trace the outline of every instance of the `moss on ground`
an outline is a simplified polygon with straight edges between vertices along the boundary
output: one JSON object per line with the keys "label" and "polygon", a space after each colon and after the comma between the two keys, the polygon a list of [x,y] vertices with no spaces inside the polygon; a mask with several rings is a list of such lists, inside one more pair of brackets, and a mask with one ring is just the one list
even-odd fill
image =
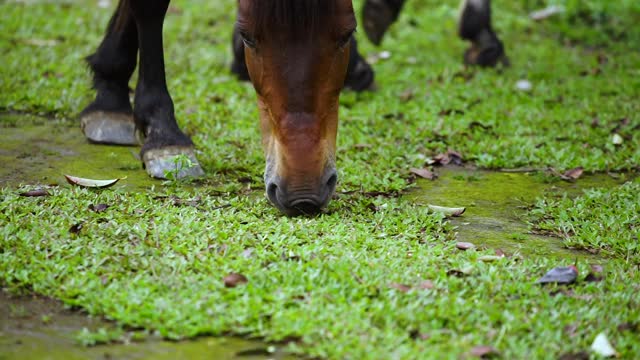
{"label": "moss on ground", "polygon": [[[250,85],[237,83],[228,72],[230,35],[235,3],[197,0],[174,3],[166,24],[167,73],[180,125],[194,138],[208,179],[194,188],[176,184],[134,193],[119,187],[104,191],[75,190],[66,186],[51,189],[52,197],[18,198],[19,189],[3,186],[0,196],[0,284],[15,291],[29,290],[52,296],[130,327],[142,327],[176,340],[203,334],[241,334],[275,340],[289,339],[290,351],[327,358],[457,358],[478,345],[492,345],[507,358],[546,358],[587,349],[597,334],[604,330],[623,357],[639,357],[640,347],[632,325],[640,318],[639,273],[628,252],[612,251],[604,265],[604,282],[584,282],[590,262],[579,260],[580,282],[571,288],[542,288],[533,282],[552,267],[574,263],[541,257],[506,258],[493,262],[479,261],[492,251],[457,251],[450,223],[403,198],[370,197],[372,192],[395,192],[408,188],[409,167],[422,167],[431,157],[449,148],[461,152],[466,161],[486,168],[551,167],[561,171],[582,165],[586,171],[633,170],[640,164],[640,95],[638,6],[634,1],[567,3],[568,13],[536,25],[526,18],[528,8],[520,2],[494,1],[496,28],[502,34],[514,67],[505,71],[465,69],[460,63],[465,44],[455,39],[455,2],[413,1],[383,44],[392,56],[375,64],[380,90],[374,94],[343,94],[339,138],[340,193],[325,215],[311,219],[283,219],[263,198],[261,176],[263,165],[253,93]],[[47,114],[68,125],[76,123],[75,116],[91,99],[89,75],[81,60],[95,48],[112,11],[87,2],[9,1],[0,4],[1,30],[0,109]],[[588,195],[574,202],[589,209],[570,220],[575,228],[600,234],[601,228],[582,225],[594,218],[593,206],[611,203]],[[232,271],[248,276],[248,285],[225,289],[222,278]],[[575,204],[563,199],[559,206],[539,207],[556,219],[549,227],[563,224],[562,208]],[[608,210],[607,215],[620,220],[633,203]],[[524,78],[534,85],[530,93],[515,90],[515,83]],[[634,230],[616,226],[614,231],[627,240]],[[628,200],[635,184],[616,189]],[[105,212],[92,212],[89,204],[109,204]],[[380,50],[362,41],[363,52],[370,55]],[[613,144],[616,133],[623,143]],[[14,121],[3,126],[20,126]]]}

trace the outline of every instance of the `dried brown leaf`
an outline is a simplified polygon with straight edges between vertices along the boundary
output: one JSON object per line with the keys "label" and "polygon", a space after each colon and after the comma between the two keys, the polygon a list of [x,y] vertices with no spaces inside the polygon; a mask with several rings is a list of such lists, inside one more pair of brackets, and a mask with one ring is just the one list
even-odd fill
{"label": "dried brown leaf", "polygon": [[490,346],[474,346],[469,353],[470,356],[485,359],[496,357],[500,356],[499,352],[494,348]]}
{"label": "dried brown leaf", "polygon": [[81,230],[83,228],[84,222],[80,222],[73,225],[69,228],[69,232],[74,234],[78,234]]}
{"label": "dried brown leaf", "polygon": [[564,354],[559,357],[559,360],[589,360],[590,358],[588,353],[584,351],[579,351],[581,352],[572,353],[568,353]]}
{"label": "dried brown leaf", "polygon": [[89,210],[96,212],[102,212],[109,208],[109,205],[105,204],[92,204],[88,206]]}
{"label": "dried brown leaf", "polygon": [[234,288],[240,285],[248,283],[248,279],[244,275],[237,273],[230,273],[229,275],[225,276],[223,280],[224,282],[225,287],[230,288]]}
{"label": "dried brown leaf", "polygon": [[390,287],[405,293],[411,290],[411,288],[409,285],[397,283],[392,283],[388,285]]}
{"label": "dried brown leaf", "polygon": [[429,180],[433,180],[437,178],[437,174],[436,174],[430,170],[425,168],[421,169],[417,168],[412,168],[411,167],[410,172],[418,176]]}
{"label": "dried brown leaf", "polygon": [[576,180],[581,177],[584,171],[584,168],[580,166],[573,169],[570,169],[560,176],[564,180]]}
{"label": "dried brown leaf", "polygon": [[20,193],[19,195],[25,197],[34,197],[49,196],[50,194],[47,190],[43,189],[34,189],[36,190],[32,190]]}
{"label": "dried brown leaf", "polygon": [[458,249],[463,250],[474,249],[475,247],[475,245],[469,242],[458,242],[457,241],[456,246]]}

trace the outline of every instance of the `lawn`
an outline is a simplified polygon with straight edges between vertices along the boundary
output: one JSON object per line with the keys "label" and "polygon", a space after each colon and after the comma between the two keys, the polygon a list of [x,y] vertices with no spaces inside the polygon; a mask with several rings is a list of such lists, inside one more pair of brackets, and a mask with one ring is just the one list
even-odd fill
{"label": "lawn", "polygon": [[[409,169],[424,167],[438,154],[450,149],[460,153],[466,165],[490,169],[528,169],[538,173],[560,173],[581,166],[586,173],[597,172],[632,178],[640,163],[640,27],[640,6],[631,1],[555,1],[565,5],[566,12],[536,24],[526,14],[546,4],[542,1],[494,1],[495,28],[504,40],[513,67],[502,70],[465,69],[460,61],[466,45],[455,37],[456,1],[411,1],[379,49],[371,46],[359,32],[363,52],[371,57],[383,49],[392,55],[375,63],[378,92],[342,95],[338,143],[339,191],[324,215],[313,218],[285,218],[266,202],[261,178],[264,165],[252,86],[238,82],[229,74],[231,32],[235,1],[184,0],[173,3],[164,28],[168,83],[176,105],[178,122],[195,141],[207,179],[197,183],[155,182],[131,192],[125,180],[111,188],[97,191],[70,187],[60,175],[46,197],[20,197],[19,192],[49,184],[53,179],[22,185],[0,183],[0,285],[10,291],[48,295],[95,315],[114,320],[124,332],[157,333],[169,339],[185,339],[202,335],[243,335],[283,343],[289,351],[314,357],[365,359],[457,358],[489,345],[506,358],[557,358],[564,354],[587,352],[598,333],[604,332],[623,359],[640,357],[639,326],[640,254],[639,180],[631,180],[619,187],[589,190],[576,197],[548,196],[528,205],[531,231],[563,237],[564,245],[597,255],[577,259],[578,281],[569,287],[534,283],[551,267],[573,265],[576,259],[512,254],[495,260],[495,249],[457,250],[455,228],[445,217],[400,195],[417,188]],[[92,98],[89,73],[82,60],[98,43],[115,3],[103,8],[98,1],[31,1],[0,2],[0,111],[49,117],[58,131],[80,133],[76,115]],[[226,288],[223,279],[233,272],[246,276],[248,283]],[[74,159],[83,164],[75,175],[91,175],[92,159]],[[601,281],[586,281],[592,265],[602,265]],[[25,125],[12,116],[0,124],[0,131]],[[516,82],[526,79],[533,85],[530,91],[517,90]],[[123,332],[116,332],[107,340],[118,341]],[[97,204],[107,204],[106,210],[95,211]]]}

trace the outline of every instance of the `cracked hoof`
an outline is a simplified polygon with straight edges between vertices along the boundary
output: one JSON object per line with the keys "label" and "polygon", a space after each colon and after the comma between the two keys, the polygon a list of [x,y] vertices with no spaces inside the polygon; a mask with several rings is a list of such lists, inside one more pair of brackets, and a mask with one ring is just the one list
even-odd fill
{"label": "cracked hoof", "polygon": [[190,147],[183,147],[176,146],[147,150],[143,155],[143,161],[146,171],[151,177],[161,179],[172,179],[193,178],[202,177],[204,173],[196,158],[194,149]]}
{"label": "cracked hoof", "polygon": [[122,145],[140,145],[135,136],[135,123],[131,114],[126,114],[113,112],[97,111],[81,115],[81,128],[86,138],[92,143]]}

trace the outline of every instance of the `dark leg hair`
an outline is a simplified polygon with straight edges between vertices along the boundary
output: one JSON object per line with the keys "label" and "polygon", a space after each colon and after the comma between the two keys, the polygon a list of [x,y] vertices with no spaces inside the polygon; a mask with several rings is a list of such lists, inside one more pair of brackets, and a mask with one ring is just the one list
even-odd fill
{"label": "dark leg hair", "polygon": [[165,178],[166,172],[176,170],[176,156],[186,155],[195,166],[179,170],[178,177],[202,175],[202,170],[196,160],[191,139],[180,130],[175,119],[173,102],[169,93],[166,83],[163,50],[163,38],[162,34],[164,18],[169,4],[169,0],[131,0],[130,7],[137,29],[140,54],[139,75],[135,93],[134,117],[137,128],[145,138],[141,153],[147,172],[152,176],[158,178]]}
{"label": "dark leg hair", "polygon": [[129,0],[121,0],[109,23],[105,36],[94,54],[89,55],[86,59],[93,73],[93,86],[96,91],[96,99],[82,111],[80,116],[83,130],[86,136],[91,142],[135,145],[137,142],[134,136],[134,128],[132,116],[132,109],[129,99],[129,91],[128,82],[136,66],[136,59],[138,47],[137,29],[129,10]]}
{"label": "dark leg hair", "polygon": [[396,21],[405,2],[405,0],[366,0],[363,6],[362,12],[363,18],[363,26],[366,34],[370,41],[376,45],[380,44],[388,28]]}
{"label": "dark leg hair", "polygon": [[372,68],[360,54],[358,50],[356,38],[352,37],[350,47],[350,57],[344,87],[359,92],[367,90],[372,90],[375,88],[374,79],[374,72]]}
{"label": "dark leg hair", "polygon": [[491,7],[490,0],[464,0],[459,26],[459,36],[463,39],[471,41],[472,45],[464,54],[464,63],[470,65],[477,65],[485,67],[492,66],[496,66],[499,62],[508,67],[509,62],[506,56],[503,44],[492,29],[491,22]]}

